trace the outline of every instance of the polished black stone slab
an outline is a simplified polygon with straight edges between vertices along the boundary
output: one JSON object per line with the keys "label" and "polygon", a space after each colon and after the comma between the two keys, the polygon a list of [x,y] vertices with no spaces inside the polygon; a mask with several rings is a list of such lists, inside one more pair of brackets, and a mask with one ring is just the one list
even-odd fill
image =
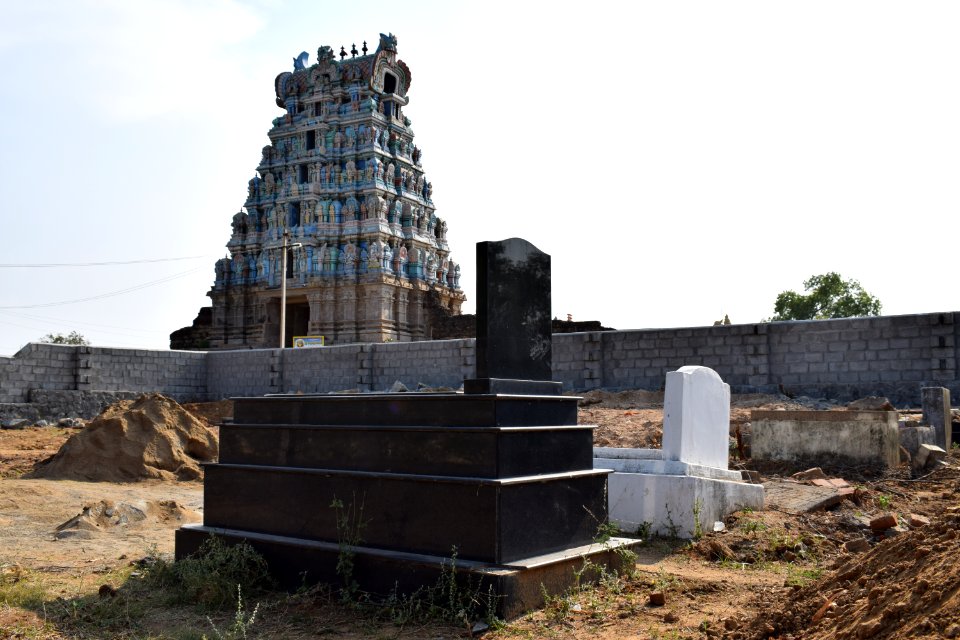
{"label": "polished black stone slab", "polygon": [[592,450],[593,427],[587,426],[535,427],[430,427],[275,425],[250,425],[231,423],[220,427],[220,463],[277,466],[490,478],[505,478],[591,469],[593,465]]}
{"label": "polished black stone slab", "polygon": [[497,394],[520,395],[560,395],[562,391],[562,383],[552,381],[491,378],[481,378],[464,380],[464,394]]}
{"label": "polished black stone slab", "polygon": [[[499,565],[471,561],[458,557],[455,563],[456,577],[462,587],[487,593],[490,586],[497,595],[496,612],[499,617],[510,620],[544,604],[544,595],[563,595],[572,583],[587,584],[597,581],[600,572],[583,572],[584,563],[610,571],[620,571],[626,568],[622,551],[642,545],[642,540],[614,538],[602,545],[594,544],[570,547],[561,552],[531,557],[519,562]],[[343,583],[335,568],[343,550],[338,543],[327,542],[197,525],[187,525],[176,531],[176,559],[180,560],[195,552],[209,536],[215,535],[230,545],[246,541],[264,557],[273,576],[286,588],[297,589],[305,584],[326,583],[334,586]],[[378,596],[411,594],[424,587],[438,584],[445,566],[449,571],[451,557],[383,550],[364,546],[349,547],[353,555],[353,577],[362,591]]]}
{"label": "polished black stone slab", "polygon": [[476,347],[477,379],[492,378],[530,380],[551,380],[552,374],[551,281],[550,256],[522,238],[513,238],[501,241],[477,243],[477,330]]}
{"label": "polished black stone slab", "polygon": [[454,546],[463,559],[501,563],[589,543],[606,517],[606,471],[583,471],[500,480],[455,477],[221,464],[205,465],[204,496],[204,525],[317,540],[336,541],[341,537],[332,505],[335,499],[361,510],[364,524],[360,535],[365,545],[385,549],[448,556]]}
{"label": "polished black stone slab", "polygon": [[449,393],[424,394],[410,393],[335,395],[292,395],[234,399],[234,422],[249,424],[302,424],[325,425],[420,426],[554,426],[575,425],[577,418],[577,398],[564,396],[476,395]]}

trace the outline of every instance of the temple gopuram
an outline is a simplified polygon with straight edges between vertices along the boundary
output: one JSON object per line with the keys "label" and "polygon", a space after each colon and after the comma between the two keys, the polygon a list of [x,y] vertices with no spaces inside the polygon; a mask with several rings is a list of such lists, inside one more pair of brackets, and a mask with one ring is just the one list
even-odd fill
{"label": "temple gopuram", "polygon": [[412,76],[406,64],[397,58],[396,37],[382,34],[374,53],[341,50],[338,57],[330,46],[320,46],[316,63],[311,65],[306,51],[294,59],[293,71],[279,74],[275,81],[276,102],[286,113],[275,119],[242,211],[234,215],[227,257],[217,261],[215,282],[209,293],[213,311],[203,310],[194,325],[171,334],[171,348],[255,348],[280,346],[282,256],[287,246],[285,346],[291,347],[296,336],[323,336],[326,344],[417,340],[433,338],[433,325],[459,312],[466,297],[460,289],[460,267],[451,260],[447,237],[447,223],[435,214],[431,184],[425,176],[410,121],[404,113]]}

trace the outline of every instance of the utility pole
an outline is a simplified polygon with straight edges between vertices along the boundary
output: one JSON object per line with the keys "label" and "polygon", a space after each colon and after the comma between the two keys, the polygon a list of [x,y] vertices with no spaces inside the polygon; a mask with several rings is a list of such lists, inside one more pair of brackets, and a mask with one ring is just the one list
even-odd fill
{"label": "utility pole", "polygon": [[287,255],[289,247],[302,247],[302,243],[296,243],[288,246],[289,230],[284,230],[283,237],[281,275],[281,302],[280,325],[280,342],[279,346],[281,349],[285,348],[286,295],[287,271]]}
{"label": "utility pole", "polygon": [[287,263],[288,233],[285,229],[283,235],[282,254],[281,279],[281,302],[280,325],[280,340],[279,349],[285,348],[285,331],[286,309],[286,295]]}

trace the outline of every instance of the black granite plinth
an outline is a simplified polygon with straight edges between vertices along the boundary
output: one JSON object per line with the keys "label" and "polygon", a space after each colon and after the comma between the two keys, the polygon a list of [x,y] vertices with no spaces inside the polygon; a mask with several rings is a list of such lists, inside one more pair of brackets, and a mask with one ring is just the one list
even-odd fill
{"label": "black granite plinth", "polygon": [[241,465],[217,464],[205,468],[204,505],[204,525],[319,540],[336,541],[339,535],[335,511],[331,506],[335,499],[363,514],[361,519],[365,524],[360,534],[366,546],[443,556],[455,546],[463,559],[499,563],[588,543],[595,537],[599,517],[606,513],[606,471],[590,470],[503,480]]}
{"label": "black granite plinth", "polygon": [[283,425],[250,425],[233,423],[223,425],[220,430],[220,463],[239,464],[486,478],[503,478],[567,472],[591,468],[593,428],[588,426],[526,427],[431,427]]}
{"label": "black granite plinth", "polygon": [[234,399],[234,422],[248,424],[277,424],[419,426],[542,426],[575,425],[577,418],[577,399],[570,397],[555,397],[447,394],[386,393],[382,394],[328,395],[319,396],[297,395]]}
{"label": "black granite plinth", "polygon": [[552,376],[552,345],[550,256],[522,238],[512,238],[496,242],[481,242],[477,244],[477,330],[476,347],[477,379],[494,378],[528,380],[550,380]]}
{"label": "black granite plinth", "polygon": [[[640,540],[614,538],[601,545],[594,544],[571,547],[561,552],[531,557],[519,562],[496,565],[457,558],[455,565],[461,585],[485,594],[490,586],[497,595],[496,614],[509,620],[544,604],[544,593],[561,594],[576,580],[586,584],[595,581],[597,574],[573,574],[582,571],[585,562],[615,570],[624,569],[624,556],[617,552],[640,545]],[[271,573],[283,586],[293,589],[320,582],[336,585],[342,583],[342,577],[335,572],[342,548],[336,543],[187,524],[176,532],[176,559],[181,559],[195,552],[210,535],[216,535],[228,544],[246,541],[266,559]],[[348,547],[353,554],[353,578],[362,590],[382,598],[392,593],[411,594],[423,587],[438,584],[445,566],[450,567],[450,555],[437,556],[391,551],[364,546]]]}
{"label": "black granite plinth", "polygon": [[560,395],[562,391],[562,383],[546,380],[527,380],[492,378],[481,378],[464,380],[464,393],[469,394],[494,394],[517,395]]}

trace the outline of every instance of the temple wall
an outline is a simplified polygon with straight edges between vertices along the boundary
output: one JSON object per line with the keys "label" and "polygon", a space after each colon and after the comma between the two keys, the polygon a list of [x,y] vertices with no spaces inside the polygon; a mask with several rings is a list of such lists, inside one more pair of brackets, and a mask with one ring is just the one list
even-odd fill
{"label": "temple wall", "polygon": [[[920,386],[944,386],[960,397],[960,312],[833,320],[683,328],[555,334],[553,340],[553,377],[563,382],[565,390],[662,388],[666,372],[695,363],[715,369],[735,392],[775,392],[781,389],[792,394],[849,399],[870,395],[885,395],[898,403],[918,403]],[[11,358],[0,358],[0,403],[28,403],[31,390],[124,391],[159,391],[183,400],[288,392],[318,393],[350,389],[384,391],[398,380],[413,390],[420,384],[458,388],[465,377],[471,377],[475,366],[473,340],[440,340],[436,341],[359,344],[295,350],[270,349],[208,352],[156,351],[30,344]]]}

